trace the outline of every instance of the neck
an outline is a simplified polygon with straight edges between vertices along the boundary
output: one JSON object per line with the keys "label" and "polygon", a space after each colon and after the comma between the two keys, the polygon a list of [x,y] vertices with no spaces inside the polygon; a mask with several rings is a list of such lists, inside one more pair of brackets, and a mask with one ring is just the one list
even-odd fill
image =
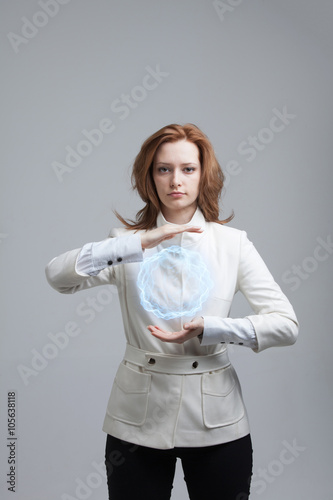
{"label": "neck", "polygon": [[197,205],[193,207],[187,207],[186,209],[179,211],[180,210],[175,211],[169,210],[164,206],[161,207],[161,211],[166,221],[173,224],[186,224],[190,222],[197,208]]}

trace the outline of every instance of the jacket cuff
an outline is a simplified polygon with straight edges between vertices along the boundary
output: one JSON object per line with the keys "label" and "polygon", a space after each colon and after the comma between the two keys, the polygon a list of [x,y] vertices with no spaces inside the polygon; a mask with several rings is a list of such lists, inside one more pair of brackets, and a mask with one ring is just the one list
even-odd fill
{"label": "jacket cuff", "polygon": [[244,345],[253,349],[256,349],[258,345],[257,340],[256,333],[252,323],[247,317],[238,319],[226,318],[221,318],[213,316],[204,316],[204,329],[201,342],[201,346],[211,345],[215,345],[219,343],[226,344]]}
{"label": "jacket cuff", "polygon": [[85,275],[97,275],[104,268],[118,265],[122,263],[126,263],[139,262],[143,260],[143,253],[140,235],[136,234],[129,235],[112,238],[108,238],[100,242],[94,242],[85,244],[81,250],[76,261],[75,269],[78,274]]}

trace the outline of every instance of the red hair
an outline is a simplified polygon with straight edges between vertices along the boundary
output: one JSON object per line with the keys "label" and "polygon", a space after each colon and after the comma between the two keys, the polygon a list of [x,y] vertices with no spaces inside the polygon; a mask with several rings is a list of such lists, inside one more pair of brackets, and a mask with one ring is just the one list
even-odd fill
{"label": "red hair", "polygon": [[141,149],[135,159],[131,178],[133,189],[137,190],[145,205],[136,215],[136,221],[127,221],[116,212],[115,213],[118,219],[125,225],[127,229],[144,230],[155,228],[157,216],[161,209],[159,200],[153,179],[152,169],[155,156],[157,150],[160,145],[166,142],[174,142],[182,140],[186,140],[195,144],[199,150],[199,156],[201,167],[201,175],[199,188],[198,205],[202,212],[206,221],[224,224],[228,222],[233,218],[233,214],[228,218],[224,220],[219,220],[219,202],[224,180],[224,176],[221,168],[216,158],[213,147],[207,136],[194,124],[184,124],[186,125],[171,124],[162,128],[146,139],[142,145]]}

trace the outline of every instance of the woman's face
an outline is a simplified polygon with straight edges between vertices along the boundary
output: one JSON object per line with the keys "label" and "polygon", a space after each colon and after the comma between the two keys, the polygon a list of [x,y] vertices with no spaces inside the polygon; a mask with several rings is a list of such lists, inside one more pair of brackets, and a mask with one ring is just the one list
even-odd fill
{"label": "woman's face", "polygon": [[197,207],[197,198],[199,194],[199,185],[201,174],[201,167],[199,157],[199,149],[195,144],[186,140],[174,142],[167,142],[160,145],[156,152],[153,167],[153,178],[161,204],[162,212],[167,221],[178,224],[186,223],[190,221]]}

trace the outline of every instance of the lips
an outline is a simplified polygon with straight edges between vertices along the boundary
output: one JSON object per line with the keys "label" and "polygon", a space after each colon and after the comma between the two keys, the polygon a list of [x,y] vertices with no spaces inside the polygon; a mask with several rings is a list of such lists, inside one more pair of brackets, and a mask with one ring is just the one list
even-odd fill
{"label": "lips", "polygon": [[173,193],[169,193],[169,196],[176,198],[179,198],[185,195],[185,193],[181,192],[171,192]]}

